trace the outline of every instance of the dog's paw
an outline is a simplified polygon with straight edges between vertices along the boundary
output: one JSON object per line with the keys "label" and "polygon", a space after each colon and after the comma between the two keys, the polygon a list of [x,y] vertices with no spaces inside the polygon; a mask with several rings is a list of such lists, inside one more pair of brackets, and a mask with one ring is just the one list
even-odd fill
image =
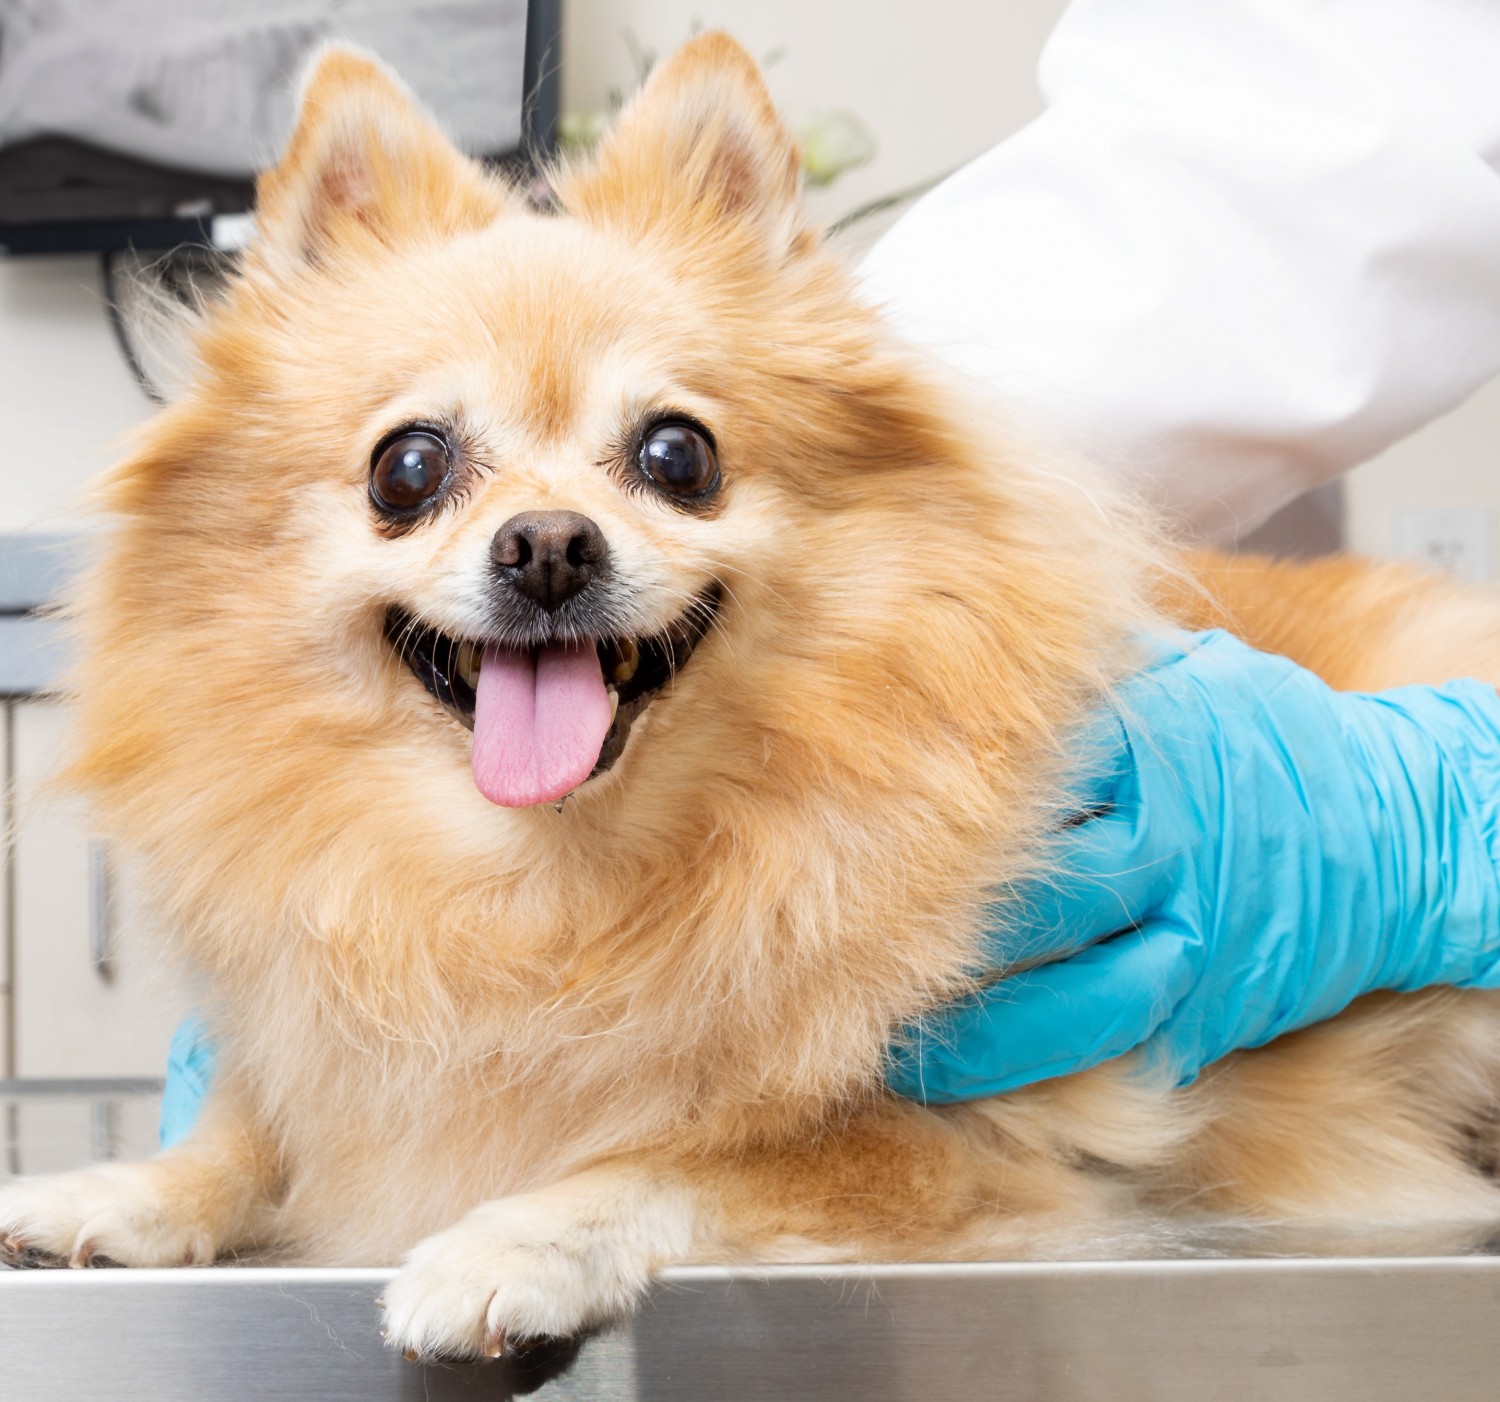
{"label": "dog's paw", "polygon": [[211,1233],[169,1199],[156,1166],[150,1163],[104,1165],[62,1175],[14,1180],[0,1187],[0,1256],[11,1265],[84,1267],[104,1263],[141,1267],[204,1264],[216,1259],[217,1245]]}
{"label": "dog's paw", "polygon": [[674,1232],[655,1233],[654,1213],[620,1216],[592,1211],[600,1202],[571,1195],[538,1193],[482,1204],[454,1227],[418,1243],[385,1293],[385,1335],[388,1345],[413,1358],[495,1358],[523,1341],[568,1337],[627,1312],[644,1293],[663,1248],[672,1253]]}

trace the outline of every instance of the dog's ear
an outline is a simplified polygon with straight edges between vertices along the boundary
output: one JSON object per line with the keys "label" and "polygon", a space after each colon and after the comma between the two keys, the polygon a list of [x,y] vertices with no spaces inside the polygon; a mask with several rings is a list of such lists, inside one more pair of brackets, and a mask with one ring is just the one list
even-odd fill
{"label": "dog's ear", "polygon": [[340,242],[372,239],[390,245],[479,228],[496,218],[510,197],[500,183],[455,149],[403,85],[378,60],[358,50],[330,46],[313,63],[303,86],[298,122],[282,160],[260,178],[257,195],[258,247],[271,264],[289,257],[316,264]]}
{"label": "dog's ear", "polygon": [[566,208],[578,217],[619,228],[639,237],[688,241],[718,225],[730,224],[754,230],[782,253],[807,238],[799,204],[800,162],[795,142],[779,119],[756,62],[734,39],[716,31],[695,37],[656,69],[602,142],[592,166],[562,177],[559,193]]}

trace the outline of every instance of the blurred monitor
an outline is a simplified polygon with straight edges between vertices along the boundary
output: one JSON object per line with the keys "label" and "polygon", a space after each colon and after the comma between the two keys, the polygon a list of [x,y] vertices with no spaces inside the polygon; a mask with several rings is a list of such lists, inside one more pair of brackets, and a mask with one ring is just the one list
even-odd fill
{"label": "blurred monitor", "polygon": [[331,39],[349,40],[379,55],[395,69],[467,152],[494,162],[516,162],[549,149],[557,119],[559,0],[69,0],[0,0],[0,249],[15,252],[165,248],[187,241],[210,241],[252,205],[254,175],[278,158],[295,118],[296,82],[311,52]]}

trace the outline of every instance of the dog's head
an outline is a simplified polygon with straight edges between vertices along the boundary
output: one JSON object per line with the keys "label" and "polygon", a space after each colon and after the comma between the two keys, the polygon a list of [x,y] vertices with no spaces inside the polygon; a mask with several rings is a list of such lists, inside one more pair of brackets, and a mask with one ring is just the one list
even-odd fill
{"label": "dog's head", "polygon": [[345,52],[326,54],[311,76],[290,152],[261,188],[262,240],[251,275],[259,335],[277,361],[252,374],[280,411],[279,446],[252,450],[273,473],[249,469],[246,485],[302,524],[325,575],[318,585],[335,636],[374,628],[407,673],[395,684],[414,734],[450,751],[472,739],[472,779],[490,802],[515,808],[556,801],[612,770],[653,705],[729,661],[711,635],[734,598],[736,576],[771,563],[755,553],[799,550],[768,521],[767,473],[815,451],[793,408],[776,427],[762,408],[750,415],[759,337],[783,338],[776,313],[752,292],[807,239],[796,216],[797,163],[750,62],[718,36],[695,44],[657,77],[586,176],[563,182],[564,217],[546,217],[455,153],[378,64]]}
{"label": "dog's head", "polygon": [[590,160],[554,173],[558,210],[546,212],[454,149],[383,67],[349,51],[327,52],[311,74],[287,156],[261,183],[258,239],[234,285],[196,333],[197,370],[111,484],[120,529],[83,602],[83,780],[128,837],[214,894],[233,876],[289,892],[293,865],[426,889],[429,904],[549,857],[596,863],[588,885],[608,895],[603,872],[674,872],[726,841],[768,882],[806,858],[812,828],[858,850],[873,903],[900,873],[874,849],[909,850],[949,822],[977,841],[1004,838],[1007,814],[1031,813],[1037,758],[1101,676],[1100,657],[1133,607],[1133,581],[1089,501],[1009,454],[992,421],[895,341],[807,226],[799,205],[797,155],[751,60],[726,37],[706,35],[662,64]]}

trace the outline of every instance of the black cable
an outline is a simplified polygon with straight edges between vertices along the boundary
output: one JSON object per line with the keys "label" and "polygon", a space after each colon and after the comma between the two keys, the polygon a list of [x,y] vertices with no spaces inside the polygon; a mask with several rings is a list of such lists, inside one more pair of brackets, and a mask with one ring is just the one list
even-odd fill
{"label": "black cable", "polygon": [[170,303],[177,303],[190,316],[222,293],[238,268],[239,256],[236,252],[216,249],[204,243],[187,242],[166,251],[145,255],[129,249],[123,256],[134,261],[135,267],[119,272],[121,254],[107,251],[101,254],[101,267],[107,313],[120,351],[141,389],[153,403],[163,404],[167,397],[147,369],[131,337],[131,324],[138,319],[129,313],[128,302],[153,304],[155,319],[171,318]]}
{"label": "black cable", "polygon": [[119,349],[138,385],[152,402],[159,405],[165,402],[164,397],[146,373],[132,343],[117,293],[118,284],[115,272],[115,262],[117,255],[114,251],[106,250],[101,253],[101,269],[106,309]]}

